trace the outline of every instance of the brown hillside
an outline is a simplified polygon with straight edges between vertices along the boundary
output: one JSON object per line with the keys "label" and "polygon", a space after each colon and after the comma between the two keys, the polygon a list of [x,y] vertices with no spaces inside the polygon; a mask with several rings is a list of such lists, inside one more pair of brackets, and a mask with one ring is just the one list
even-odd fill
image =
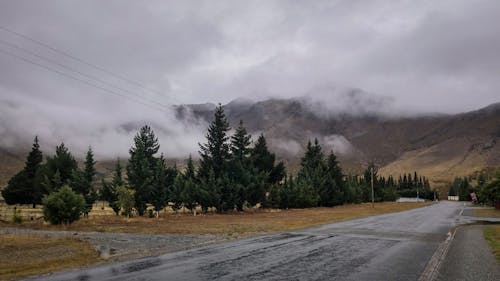
{"label": "brown hillside", "polygon": [[[287,164],[289,171],[296,171],[307,141],[318,138],[327,154],[331,149],[338,155],[344,170],[350,173],[357,173],[372,160],[381,168],[380,173],[385,175],[390,174],[396,175],[416,171],[430,178],[435,185],[442,186],[456,176],[467,175],[488,167],[496,167],[500,165],[500,104],[494,104],[480,110],[454,115],[436,115],[409,117],[388,117],[375,113],[355,115],[345,114],[320,115],[312,109],[304,99],[272,99],[255,103],[239,100],[226,104],[225,109],[231,126],[236,127],[239,121],[243,119],[249,131],[255,136],[261,133],[265,134],[270,148]],[[0,186],[4,186],[10,177],[23,167],[27,151],[22,153],[0,147]],[[193,113],[196,118],[210,122],[215,104],[202,104],[200,105],[185,105],[176,107],[178,119],[193,118],[187,111]],[[113,161],[99,161],[98,170],[102,176],[109,175],[113,167]],[[135,125],[129,124],[131,130],[135,130]],[[181,164],[183,160],[176,159],[176,163]]]}

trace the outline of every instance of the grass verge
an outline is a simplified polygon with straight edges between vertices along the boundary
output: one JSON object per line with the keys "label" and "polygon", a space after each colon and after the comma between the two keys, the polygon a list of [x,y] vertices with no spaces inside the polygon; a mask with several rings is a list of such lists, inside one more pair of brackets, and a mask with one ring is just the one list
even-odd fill
{"label": "grass verge", "polygon": [[81,231],[115,232],[134,233],[159,234],[222,234],[231,236],[248,235],[265,232],[293,230],[318,225],[354,219],[374,215],[403,211],[428,205],[432,203],[406,203],[384,202],[375,204],[375,209],[369,204],[361,204],[345,205],[332,208],[320,208],[277,210],[264,210],[222,214],[216,214],[212,213],[195,216],[188,214],[162,214],[159,219],[140,217],[128,218],[112,215],[93,217],[89,219],[82,219],[69,226],[52,226],[40,221],[25,221],[22,226],[39,229]]}
{"label": "grass verge", "polygon": [[488,226],[484,227],[484,234],[485,238],[492,249],[493,252],[499,262],[500,262],[500,225],[491,225],[493,226]]}
{"label": "grass verge", "polygon": [[67,268],[79,267],[93,264],[99,261],[98,253],[86,242],[74,239],[66,238],[57,238],[31,235],[11,234],[0,234],[0,280],[13,280],[18,279],[32,275],[41,274],[61,270]]}
{"label": "grass verge", "polygon": [[500,218],[500,210],[492,208],[490,209],[474,209],[473,211],[473,215],[479,217],[487,217]]}

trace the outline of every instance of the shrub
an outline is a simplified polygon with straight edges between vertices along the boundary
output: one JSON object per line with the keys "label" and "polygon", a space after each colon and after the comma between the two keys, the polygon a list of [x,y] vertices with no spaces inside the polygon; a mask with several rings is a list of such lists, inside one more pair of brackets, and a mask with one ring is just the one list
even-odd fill
{"label": "shrub", "polygon": [[23,217],[15,210],[14,209],[13,219],[12,219],[14,223],[19,223],[19,224],[23,222]]}
{"label": "shrub", "polygon": [[127,188],[123,186],[121,186],[117,188],[117,190],[118,204],[122,210],[122,214],[128,217],[130,217],[135,203],[135,196],[134,198],[135,191],[131,189]]}
{"label": "shrub", "polygon": [[75,193],[69,186],[65,185],[59,189],[59,191],[50,194],[44,197],[42,203],[43,201],[44,208],[43,206],[44,219],[52,224],[70,224],[75,221],[79,219],[85,210],[86,206],[85,200],[83,195]]}

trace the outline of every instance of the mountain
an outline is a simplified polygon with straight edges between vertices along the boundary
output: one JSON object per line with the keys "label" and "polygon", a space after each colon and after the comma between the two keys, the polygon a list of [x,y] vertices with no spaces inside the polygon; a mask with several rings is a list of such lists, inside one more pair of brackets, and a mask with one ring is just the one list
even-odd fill
{"label": "mountain", "polygon": [[[442,188],[456,176],[468,175],[489,167],[496,167],[500,165],[500,102],[478,110],[459,114],[398,115],[389,110],[366,110],[366,103],[363,110],[356,110],[356,105],[342,109],[329,110],[327,106],[320,103],[315,103],[306,97],[294,99],[272,99],[256,102],[244,99],[235,100],[224,106],[231,126],[235,127],[242,119],[249,132],[255,137],[262,133],[266,136],[270,149],[283,159],[291,171],[296,171],[308,140],[318,138],[325,152],[334,151],[338,156],[345,171],[349,173],[358,173],[372,160],[380,168],[379,173],[386,175],[391,174],[396,175],[416,171],[430,178],[433,185]],[[211,121],[216,104],[207,103],[173,106],[178,120],[185,122],[196,122],[200,124]],[[0,186],[4,185],[13,174],[22,168],[27,152],[12,151],[0,147]],[[123,122],[120,130],[135,131],[141,124]],[[110,163],[101,169],[104,175],[113,167]]]}
{"label": "mountain", "polygon": [[[381,175],[408,173],[416,171],[429,177],[435,186],[444,186],[456,176],[468,175],[486,168],[500,166],[500,103],[494,104],[479,110],[454,115],[434,114],[415,116],[398,116],[375,112],[358,114],[354,113],[339,113],[325,114],[324,110],[319,110],[304,99],[272,99],[255,103],[247,102],[230,103],[224,106],[230,123],[233,127],[242,119],[251,134],[265,134],[270,146],[292,169],[297,168],[307,141],[317,137],[326,152],[333,150],[339,157],[345,169],[351,173],[359,173],[364,165],[372,161],[379,166]],[[186,105],[178,108],[197,108],[191,112],[196,116],[210,122],[212,109],[203,112],[198,106]]]}

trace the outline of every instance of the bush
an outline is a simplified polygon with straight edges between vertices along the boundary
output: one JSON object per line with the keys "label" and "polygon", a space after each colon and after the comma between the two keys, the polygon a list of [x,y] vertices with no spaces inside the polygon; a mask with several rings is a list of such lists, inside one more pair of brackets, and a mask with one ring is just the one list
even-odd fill
{"label": "bush", "polygon": [[131,189],[127,188],[123,186],[121,186],[117,188],[117,190],[118,204],[122,210],[122,214],[128,217],[130,217],[135,203],[135,196],[134,198],[135,191]]}
{"label": "bush", "polygon": [[23,218],[15,209],[14,212],[12,221],[15,223],[19,223],[19,224],[23,222]]}
{"label": "bush", "polygon": [[50,194],[44,197],[42,202],[45,207],[43,207],[44,219],[52,224],[70,224],[80,218],[85,210],[86,204],[84,197],[80,194],[76,194],[69,186],[65,185],[59,189],[59,191]]}
{"label": "bush", "polygon": [[498,172],[497,172],[494,178],[487,182],[482,186],[479,189],[478,195],[480,202],[495,206],[497,202],[500,202],[500,171]]}

